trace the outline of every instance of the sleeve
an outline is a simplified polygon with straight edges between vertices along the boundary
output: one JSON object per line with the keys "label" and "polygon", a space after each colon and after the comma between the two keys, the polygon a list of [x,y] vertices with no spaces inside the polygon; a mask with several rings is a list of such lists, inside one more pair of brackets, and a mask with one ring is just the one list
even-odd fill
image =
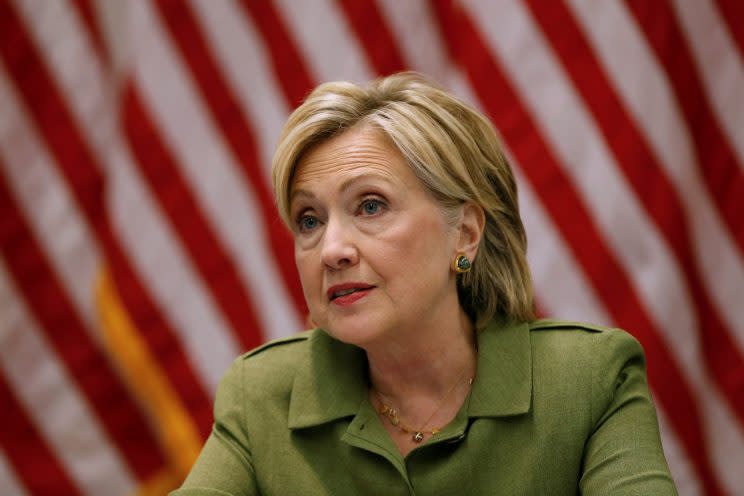
{"label": "sleeve", "polygon": [[614,330],[602,334],[596,356],[601,357],[593,371],[591,406],[592,410],[593,430],[585,446],[580,487],[581,495],[621,495],[636,494],[677,495],[663,452],[655,410],[647,383],[644,353],[639,343],[630,335],[622,331]]}
{"label": "sleeve", "polygon": [[241,359],[238,359],[227,372],[219,384],[215,400],[213,429],[200,454],[181,488],[169,494],[172,496],[256,496],[260,494],[257,487],[247,435],[244,426],[244,412],[245,404],[242,375]]}

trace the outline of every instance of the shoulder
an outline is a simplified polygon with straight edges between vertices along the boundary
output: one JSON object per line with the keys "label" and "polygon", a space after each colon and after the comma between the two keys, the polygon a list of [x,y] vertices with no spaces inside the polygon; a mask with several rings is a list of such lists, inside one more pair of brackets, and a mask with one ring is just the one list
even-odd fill
{"label": "shoulder", "polygon": [[316,330],[310,330],[284,338],[273,340],[243,354],[235,359],[222,378],[218,387],[215,409],[219,411],[222,401],[230,402],[240,397],[246,400],[257,394],[275,396],[289,395],[299,364],[303,361],[309,350],[309,342]]}
{"label": "shoulder", "polygon": [[[645,371],[645,356],[641,345],[636,338],[622,329],[606,327],[592,324],[551,319],[543,319],[529,323],[533,365],[536,371],[541,370],[554,374],[580,375],[583,381],[594,381],[596,387],[628,366],[635,366]],[[604,384],[605,388],[611,384]]]}
{"label": "shoulder", "polygon": [[307,346],[307,342],[318,330],[315,329],[302,332],[283,338],[272,340],[245,353],[236,360],[245,363],[249,362],[279,360],[290,358],[298,353],[302,353]]}
{"label": "shoulder", "polygon": [[644,352],[638,340],[625,330],[582,323],[547,319],[529,323],[533,373],[533,416],[538,419],[547,445],[573,444],[581,454],[580,490],[582,494],[676,494],[664,457],[659,435],[657,418],[647,380]]}
{"label": "shoulder", "polygon": [[549,318],[545,318],[529,322],[529,327],[531,332],[549,333],[551,331],[555,331],[560,332],[562,337],[569,338],[571,332],[576,337],[583,334],[610,334],[623,331],[619,329],[588,323],[575,321],[571,321]]}
{"label": "shoulder", "polygon": [[315,334],[322,331],[315,329],[302,332],[283,338],[272,340],[243,354],[236,359],[232,367],[248,373],[255,379],[275,379],[287,376],[293,376],[297,366],[310,350],[310,342]]}
{"label": "shoulder", "polygon": [[624,330],[579,322],[572,322],[550,319],[530,322],[530,338],[532,353],[535,388],[544,389],[548,395],[553,391],[562,391],[567,394],[572,387],[579,397],[590,398],[590,405],[594,419],[612,400],[621,384],[630,379],[645,384],[645,374],[646,364],[644,352],[637,339]]}
{"label": "shoulder", "polygon": [[643,356],[643,350],[637,339],[627,332],[621,329],[580,322],[551,319],[541,319],[529,323],[530,335],[533,351],[546,351],[573,358],[586,357],[592,362],[598,362],[615,357]]}

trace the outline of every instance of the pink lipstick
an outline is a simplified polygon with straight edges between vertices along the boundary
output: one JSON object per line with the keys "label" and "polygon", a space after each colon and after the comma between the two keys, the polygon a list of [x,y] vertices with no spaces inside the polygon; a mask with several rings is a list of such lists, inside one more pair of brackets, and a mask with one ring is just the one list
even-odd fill
{"label": "pink lipstick", "polygon": [[327,291],[327,295],[330,302],[340,306],[349,306],[367,295],[375,287],[366,283],[352,282],[349,283],[344,283],[331,286]]}

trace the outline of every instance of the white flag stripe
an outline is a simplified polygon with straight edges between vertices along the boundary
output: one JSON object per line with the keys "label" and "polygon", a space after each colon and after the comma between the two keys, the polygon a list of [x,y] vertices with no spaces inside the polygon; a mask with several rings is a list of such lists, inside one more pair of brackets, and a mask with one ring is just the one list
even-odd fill
{"label": "white flag stripe", "polygon": [[18,480],[14,471],[10,465],[7,457],[2,449],[0,449],[0,487],[4,496],[28,496],[28,494],[19,480]]}
{"label": "white flag stripe", "polygon": [[[212,297],[204,287],[188,256],[184,251],[170,225],[164,217],[136,168],[128,151],[121,147],[110,151],[110,191],[108,197],[112,226],[119,235],[123,248],[129,256],[135,271],[150,291],[156,303],[174,330],[196,370],[197,376],[208,393],[213,394],[225,370],[224,361],[230,352],[224,350],[226,339],[216,342],[214,336],[228,336],[230,332],[222,314],[216,308]],[[237,344],[233,349],[233,358],[238,354]]]}
{"label": "white flag stripe", "polygon": [[132,28],[129,14],[130,2],[114,2],[110,0],[88,0],[92,9],[93,21],[101,33],[103,48],[106,52],[101,55],[106,58],[111,70],[110,74],[116,76],[116,84],[127,74],[128,67],[131,62],[131,47],[128,41],[130,32]]}
{"label": "white flag stripe", "polygon": [[[515,3],[507,2],[499,7],[495,3],[493,8],[500,13],[498,24],[490,26],[487,36],[494,51],[499,54],[507,72],[514,81],[536,122],[545,133],[548,143],[561,159],[562,165],[593,214],[602,236],[612,241],[608,246],[613,250],[642,300],[663,325],[685,330],[689,338],[695,337],[694,328],[698,323],[690,310],[692,303],[684,281],[665,244],[639,207],[636,198],[616,167],[609,166],[616,163],[572,87],[552,58],[526,12]],[[537,79],[550,82],[550,91],[535,85],[525,84],[528,79]],[[571,140],[567,133],[582,135],[582,140]],[[529,50],[532,55],[527,61],[519,55]],[[622,242],[633,237],[634,243]],[[566,115],[565,108],[571,108],[572,112]]]}
{"label": "white flag stripe", "polygon": [[[111,167],[112,176],[130,179],[137,177],[137,186],[131,183],[119,184],[116,180],[108,183],[114,197],[121,186],[138,201],[123,205],[120,211],[114,210],[114,222],[118,219],[128,223],[130,230],[121,229],[122,241],[126,243],[130,255],[136,254],[141,278],[149,283],[148,287],[155,290],[155,296],[175,324],[174,328],[181,332],[180,337],[201,373],[199,378],[205,381],[205,390],[212,392],[225,370],[225,363],[229,363],[239,350],[237,346],[226,349],[215,338],[220,329],[226,329],[222,314],[212,306],[212,302],[169,229],[168,225],[155,208],[151,199],[136,193],[137,189],[145,188],[140,178],[131,174],[133,163],[122,147],[117,134],[103,135],[101,129],[111,129],[106,122],[107,117],[88,102],[88,94],[105,95],[105,84],[103,75],[90,46],[83,37],[84,32],[70,9],[54,17],[55,23],[67,42],[61,43],[38,25],[32,11],[27,11],[29,32],[37,35],[36,41],[45,49],[40,51],[46,58],[47,66],[61,90],[86,139],[99,159],[99,163],[103,168],[110,157],[116,163]],[[90,62],[82,65],[69,62],[81,57],[82,52],[82,58]],[[205,335],[204,328],[214,329],[213,335]],[[96,303],[91,293],[86,298],[92,303]],[[148,243],[142,244],[143,235],[147,237]]]}
{"label": "white flag stripe", "polygon": [[96,416],[89,408],[86,400],[77,389],[74,379],[70,378],[52,350],[42,336],[37,324],[16,289],[8,273],[4,260],[0,260],[0,315],[4,316],[0,322],[0,366],[10,386],[14,390],[33,424],[44,437],[64,467],[86,494],[95,495],[106,494],[112,491],[121,493],[132,492],[134,485],[133,479],[120,455],[100,427]]}
{"label": "white flag stripe", "polygon": [[80,213],[64,179],[60,177],[53,160],[36,136],[32,125],[28,122],[27,113],[21,106],[18,96],[8,80],[4,67],[0,64],[0,124],[0,154],[6,166],[4,172],[11,187],[15,192],[16,203],[20,205],[40,245],[51,261],[78,314],[86,324],[86,329],[94,340],[100,342],[100,334],[94,331],[97,327],[97,313],[93,298],[97,268],[100,258],[98,249],[91,235],[90,227]]}
{"label": "white flag stripe", "polygon": [[[598,59],[608,74],[626,108],[630,111],[676,190],[686,214],[694,246],[693,251],[703,283],[717,310],[740,347],[744,350],[744,307],[738,303],[740,296],[737,282],[744,281],[744,262],[738,255],[734,241],[716,212],[709,193],[705,190],[692,147],[692,142],[680,111],[673,98],[673,93],[663,72],[650,54],[650,50],[629,13],[617,3],[586,0],[571,0],[574,7],[574,13],[581,24],[592,45],[599,55]],[[635,66],[638,73],[645,75],[642,79],[626,69],[631,65]],[[687,346],[697,346],[697,341],[690,341]],[[624,39],[622,44],[614,43],[614,39]]]}
{"label": "white flag stripe", "polygon": [[24,22],[48,68],[54,71],[57,78],[55,82],[67,95],[75,100],[75,106],[70,106],[80,123],[96,122],[88,136],[95,138],[88,143],[93,146],[108,142],[114,115],[111,99],[107,97],[104,85],[89,85],[87,77],[94,77],[101,81],[102,70],[95,55],[86,31],[67,0],[61,0],[49,3],[42,0],[14,0],[18,13],[24,17]]}
{"label": "white flag stripe", "polygon": [[[703,406],[709,415],[713,414],[733,430],[726,431],[723,424],[711,424],[708,434],[713,441],[719,441],[728,434],[737,453],[744,453],[744,442],[726,407],[711,390],[711,384],[702,368],[704,361],[698,348],[679,345],[697,342],[696,330],[698,323],[691,313],[693,305],[679,271],[664,243],[640,211],[633,194],[628,192],[623,178],[606,165],[614,163],[583,107],[569,83],[556,84],[566,78],[554,63],[527,13],[516,3],[506,2],[500,5],[492,3],[479,9],[480,15],[487,13],[483,18],[498,19],[497,23],[481,27],[494,52],[499,54],[530,110],[545,132],[552,149],[556,151],[591,210],[604,237],[612,241],[609,246],[613,250],[660,332],[696,395],[710,399],[713,403],[703,402]],[[735,457],[723,456],[710,445],[715,467],[720,477],[737,478],[735,467],[742,462]],[[550,82],[550,91],[528,82],[536,80]],[[566,132],[582,135],[581,141],[571,140]],[[576,171],[574,165],[592,164],[591,168]],[[528,61],[520,56],[525,50],[532,54]],[[567,116],[565,108],[573,109]],[[623,242],[632,238],[634,243]]]}
{"label": "white flag stripe", "polygon": [[699,480],[696,476],[694,464],[689,458],[686,452],[673,432],[668,416],[657,400],[656,406],[665,456],[679,493],[688,496],[693,496],[704,495],[705,493]]}
{"label": "white flag stripe", "polygon": [[[144,29],[135,70],[137,82],[165,141],[177,159],[202,210],[231,256],[236,261],[243,279],[248,285],[262,329],[269,330],[274,335],[285,334],[301,330],[300,321],[280,277],[265,232],[265,219],[251,190],[238,172],[239,167],[221,135],[213,126],[209,112],[196,90],[190,83],[191,79],[178,62],[178,58],[162,31],[162,26],[155,25],[152,13],[143,8],[140,24]],[[227,367],[235,355],[234,350],[218,361]]]}
{"label": "white flag stripe", "polygon": [[20,14],[24,17],[24,24],[29,34],[39,49],[39,53],[53,78],[53,82],[61,91],[65,103],[80,126],[85,132],[80,135],[93,150],[101,152],[107,148],[114,130],[115,108],[107,94],[103,72],[86,31],[66,0],[51,3],[48,8],[43,8],[48,4],[42,0],[15,0]]}
{"label": "white flag stripe", "polygon": [[705,421],[704,427],[714,471],[730,494],[734,494],[744,488],[744,473],[741,469],[744,459],[744,432],[719,392],[718,388],[711,384],[702,367],[696,366],[696,370],[691,371],[688,376],[697,381],[694,385],[697,400]]}
{"label": "white flag stripe", "polygon": [[[446,49],[440,36],[430,5],[424,2],[401,2],[397,0],[379,0],[378,6],[408,66],[413,67],[418,71],[428,75],[443,84],[447,83],[453,68],[446,55]],[[412,23],[413,18],[416,22]]]}
{"label": "white flag stripe", "polygon": [[[718,119],[724,134],[731,144],[734,152],[738,157],[738,165],[744,170],[744,102],[744,62],[731,37],[727,26],[710,0],[673,0],[673,4],[679,18],[683,33],[687,37],[693,58],[698,67],[698,74],[705,88],[715,115]],[[740,25],[743,19],[736,19],[731,21]]]}
{"label": "white flag stripe", "polygon": [[274,3],[289,30],[295,37],[295,44],[303,55],[308,67],[315,82],[343,80],[362,82],[375,78],[375,73],[367,66],[365,53],[355,36],[351,33],[347,21],[331,0],[308,0],[301,2],[290,0],[278,0]]}
{"label": "white flag stripe", "polygon": [[[665,402],[657,407],[666,455],[680,494],[736,493],[744,484],[744,425],[731,381],[740,371],[720,368],[730,356],[717,339],[731,338],[739,356],[744,355],[744,306],[740,304],[744,262],[730,219],[725,222],[715,202],[727,191],[706,186],[707,157],[697,157],[701,128],[682,111],[706,104],[739,165],[744,167],[744,51],[734,36],[737,23],[723,2],[675,0],[661,10],[674,18],[656,18],[660,26],[676,24],[682,36],[669,50],[689,50],[694,74],[667,73],[627,3],[566,0],[567,13],[578,21],[557,26],[539,2],[482,2],[433,4],[427,1],[362,0],[349,7],[336,0],[272,0],[265,4],[190,1],[186,11],[150,0],[111,3],[107,0],[0,0],[0,177],[44,256],[25,258],[7,244],[8,256],[0,260],[0,374],[16,344],[5,346],[7,305],[22,304],[11,315],[26,339],[43,344],[64,376],[51,378],[50,366],[25,365],[28,378],[7,382],[26,410],[29,395],[40,403],[39,385],[62,384],[35,416],[55,425],[47,429],[80,451],[69,402],[94,418],[104,452],[129,478],[126,485],[97,486],[98,494],[140,494],[155,475],[168,470],[168,458],[152,457],[157,430],[141,460],[109,430],[115,413],[92,407],[87,380],[68,372],[66,349],[42,326],[57,303],[24,299],[30,280],[14,280],[15,274],[44,274],[57,280],[91,336],[103,337],[95,301],[96,277],[114,250],[128,267],[113,267],[133,320],[168,370],[170,385],[190,402],[189,390],[199,397],[192,417],[204,435],[208,429],[203,392],[213,392],[227,365],[241,351],[235,322],[251,322],[251,315],[238,310],[228,288],[239,288],[255,306],[258,327],[248,330],[249,339],[282,337],[297,329],[300,319],[279,266],[264,224],[273,208],[263,193],[270,181],[270,163],[279,132],[298,95],[325,80],[367,81],[377,76],[379,43],[391,43],[407,68],[424,72],[474,106],[493,98],[488,57],[492,57],[520,99],[514,103],[500,96],[499,123],[513,148],[540,175],[540,157],[528,154],[546,148],[593,222],[592,226],[570,225],[561,209],[555,189],[536,190],[512,156],[529,243],[528,257],[541,314],[608,325],[651,320],[643,341],[657,346],[649,360],[669,359],[678,366],[679,379],[652,361],[650,379]],[[217,249],[205,252],[174,212],[173,198],[143,167],[156,164],[137,138],[138,114],[128,113],[139,102],[186,187],[208,229],[216,235]],[[621,169],[628,166],[613,154],[627,137],[640,135],[639,158],[653,181],[664,177],[680,204],[663,205],[653,197],[653,218]],[[105,218],[113,223],[113,246],[92,224],[80,200],[89,194],[88,152],[101,168]],[[31,491],[25,459],[13,444],[0,454],[0,495]],[[97,469],[70,471],[57,442],[44,430],[38,432],[63,469],[88,492],[101,479]],[[374,32],[351,21],[348,10],[377,9],[389,31]],[[579,228],[593,229],[604,249],[590,254],[565,236]],[[174,366],[155,342],[170,330],[186,361]],[[634,294],[610,295],[597,267],[608,266]],[[676,90],[688,91],[691,76],[698,77],[706,102],[678,101]],[[561,32],[587,40],[593,60],[584,58],[583,47],[563,44]],[[280,54],[295,48],[307,75],[297,74]],[[597,114],[588,101],[610,91],[617,99]],[[697,309],[714,312],[728,336],[717,332]],[[60,103],[71,111],[72,123],[47,113]],[[88,459],[99,461],[100,453],[84,432]],[[588,80],[594,60],[606,76],[606,80]],[[10,211],[0,213],[0,226],[14,227]],[[698,425],[690,425],[688,410],[675,404],[693,407]],[[263,25],[274,10],[282,25]],[[225,260],[237,270],[223,282]],[[225,84],[229,94],[202,94]],[[55,474],[39,464],[39,479]],[[203,37],[181,39],[195,27]],[[100,53],[96,27],[103,33],[104,51]],[[680,400],[666,386],[685,389]],[[77,133],[88,148],[75,150]],[[206,53],[217,74],[199,59]],[[213,107],[214,99],[237,108]],[[619,103],[626,115],[612,116]],[[704,307],[699,290],[713,307]]]}
{"label": "white flag stripe", "polygon": [[[609,326],[613,326],[613,321],[585,278],[579,265],[563,242],[532,189],[528,181],[524,180],[518,168],[514,170],[519,184],[520,210],[529,239],[528,258],[533,275],[536,297],[546,313],[561,318],[574,319],[578,316],[588,322]],[[669,423],[660,421],[664,418],[661,405],[657,403],[656,407],[659,413],[661,434],[669,467],[681,493],[690,495],[701,494],[700,485],[694,469]],[[556,285],[554,281],[562,281]]]}
{"label": "white flag stripe", "polygon": [[254,132],[259,150],[258,154],[267,185],[271,184],[271,163],[275,147],[285,121],[291,110],[282,93],[279,83],[274,76],[269,54],[250,16],[242,12],[235,2],[216,2],[208,3],[198,0],[191,0],[192,6],[225,76],[238,99],[244,114],[250,117],[251,128]]}
{"label": "white flag stripe", "polygon": [[[583,195],[599,218],[604,237],[613,240],[610,245],[618,255],[623,266],[649,310],[658,330],[677,360],[697,395],[707,400],[701,402],[704,414],[717,419],[709,424],[708,434],[714,461],[720,476],[729,478],[729,488],[737,487],[734,467],[742,462],[717,450],[723,440],[735,452],[744,453],[744,440],[726,405],[714,389],[702,366],[704,362],[700,349],[690,344],[698,341],[695,330],[699,324],[690,312],[693,306],[677,267],[663,241],[656,238],[657,232],[637,209],[632,193],[618,190],[626,183],[619,177],[612,177],[617,168],[603,170],[605,176],[593,182],[586,180],[591,174],[569,168],[574,183],[583,191]],[[568,138],[561,132],[570,129],[582,136],[581,143],[602,148],[602,142],[585,113],[579,99],[574,97],[569,83],[558,86],[555,82],[564,80],[559,70],[532,75],[553,82],[551,87],[553,92],[549,102],[524,82],[528,72],[527,62],[514,59],[508,64],[521,80],[519,87],[525,89],[526,100],[542,123],[553,148],[562,155],[564,164],[572,165],[582,163],[581,150],[562,150]],[[522,34],[535,33],[532,40],[540,40],[524,11],[513,10],[521,22],[501,8],[502,18]],[[600,158],[584,160],[592,165],[591,171],[603,169],[602,165],[614,163],[606,150],[597,150],[589,155]],[[605,208],[613,203],[624,206],[614,213],[633,214],[630,220],[622,222],[618,217],[602,219],[602,212],[613,215]],[[562,100],[574,111],[568,116],[561,117],[561,111],[550,104]],[[626,248],[640,246],[643,240],[652,241],[646,248],[635,253],[626,253]],[[540,72],[553,67],[547,55],[538,63]],[[532,45],[530,49],[532,61],[547,51]],[[624,232],[617,227],[624,225],[633,228],[633,232]],[[508,58],[519,51],[513,50],[501,54]],[[557,110],[553,119],[548,118],[553,107]],[[504,29],[493,29],[492,33],[505,33]],[[558,94],[563,88],[568,94],[563,97]],[[634,243],[623,243],[632,236]]]}
{"label": "white flag stripe", "polygon": [[[466,79],[459,68],[449,58],[444,42],[439,33],[439,29],[430,2],[399,2],[395,0],[380,0],[379,7],[384,17],[408,67],[427,75],[457,96],[472,105],[478,107],[477,99]],[[417,19],[412,26],[411,19]]]}
{"label": "white flag stripe", "polygon": [[[529,240],[528,258],[533,274],[536,296],[544,311],[549,315],[571,319],[578,316],[588,322],[609,326],[613,326],[613,321],[585,278],[579,266],[563,243],[555,228],[542,208],[529,183],[522,178],[520,173],[515,168],[520,190],[520,208]],[[679,489],[684,488],[684,494],[701,494],[700,485],[694,469],[669,423],[660,421],[664,418],[661,404],[656,405],[659,415],[661,433],[668,464]],[[561,280],[561,285],[553,283]]]}
{"label": "white flag stripe", "polygon": [[[533,282],[537,299],[550,315],[568,320],[581,318],[588,322],[608,326],[612,325],[612,320],[584,275],[579,264],[574,257],[545,211],[531,186],[515,168],[516,176],[518,178],[520,210],[529,241],[528,252],[528,259],[533,276]],[[561,281],[561,284],[548,284],[552,281]]]}
{"label": "white flag stripe", "polygon": [[[613,321],[592,288],[586,280],[580,267],[563,241],[549,217],[542,208],[541,204],[529,182],[525,180],[515,159],[507,150],[510,162],[515,166],[514,171],[519,187],[520,210],[529,241],[528,252],[528,259],[532,273],[536,297],[546,314],[569,320],[579,317],[588,322],[609,326],[613,326]],[[701,494],[700,483],[690,462],[671,426],[666,422],[661,405],[656,404],[659,414],[661,434],[668,463],[681,494],[692,495]]]}

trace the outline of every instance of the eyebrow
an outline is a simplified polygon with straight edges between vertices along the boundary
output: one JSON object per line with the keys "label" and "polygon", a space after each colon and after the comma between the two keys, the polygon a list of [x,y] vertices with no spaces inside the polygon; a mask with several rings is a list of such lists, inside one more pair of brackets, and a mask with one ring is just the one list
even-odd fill
{"label": "eyebrow", "polygon": [[289,199],[291,204],[292,201],[297,197],[314,198],[315,196],[314,194],[306,190],[299,189],[301,190],[296,190],[292,191],[292,192]]}
{"label": "eyebrow", "polygon": [[[380,179],[390,184],[394,184],[394,180],[387,175],[382,174],[369,171],[371,172],[363,172],[357,175],[352,176],[343,182],[339,190],[340,193],[344,193],[357,182],[361,180],[371,178],[376,179]],[[290,204],[296,197],[315,198],[315,194],[309,191],[303,189],[293,190],[290,196]]]}

